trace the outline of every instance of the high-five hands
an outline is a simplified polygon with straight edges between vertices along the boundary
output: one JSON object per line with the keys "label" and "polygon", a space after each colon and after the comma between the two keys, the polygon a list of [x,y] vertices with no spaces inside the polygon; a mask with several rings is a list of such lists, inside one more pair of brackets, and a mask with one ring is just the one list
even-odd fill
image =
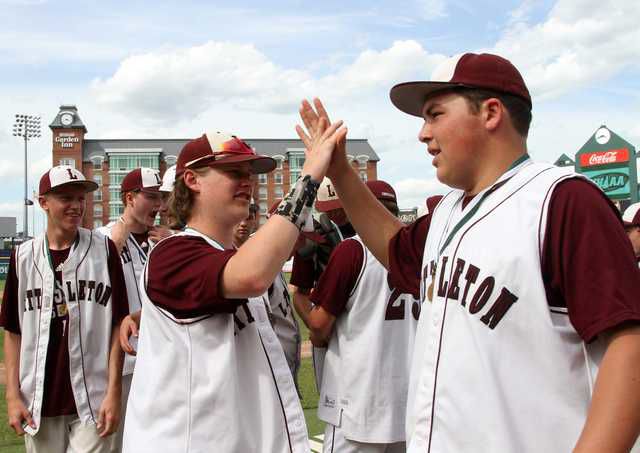
{"label": "high-five hands", "polygon": [[347,129],[340,120],[332,124],[324,107],[319,99],[315,98],[314,102],[315,110],[308,101],[303,100],[300,110],[300,115],[307,131],[297,124],[296,131],[306,148],[306,158],[302,173],[310,175],[315,181],[320,182],[327,173],[334,171],[334,162],[338,159],[334,158],[336,148],[339,154],[344,154],[346,159],[345,148]]}

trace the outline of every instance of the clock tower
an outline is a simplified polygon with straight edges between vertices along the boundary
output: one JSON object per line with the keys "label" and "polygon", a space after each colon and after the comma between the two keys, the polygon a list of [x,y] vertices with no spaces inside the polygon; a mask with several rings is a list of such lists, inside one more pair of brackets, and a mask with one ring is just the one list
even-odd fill
{"label": "clock tower", "polygon": [[49,126],[52,131],[53,139],[53,160],[52,165],[69,165],[83,172],[83,142],[87,129],[79,116],[75,105],[61,105],[58,113],[53,121]]}

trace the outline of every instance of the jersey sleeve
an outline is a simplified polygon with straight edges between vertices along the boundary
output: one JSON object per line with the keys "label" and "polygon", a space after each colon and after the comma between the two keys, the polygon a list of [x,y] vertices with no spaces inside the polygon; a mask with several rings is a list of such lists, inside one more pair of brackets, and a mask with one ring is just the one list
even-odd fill
{"label": "jersey sleeve", "polygon": [[7,277],[5,284],[2,302],[0,309],[0,325],[7,331],[17,334],[21,334],[20,322],[19,320],[18,281],[16,267],[16,248],[11,253]]}
{"label": "jersey sleeve", "polygon": [[566,308],[572,324],[584,341],[589,342],[605,331],[622,323],[640,321],[640,272],[629,240],[623,228],[620,216],[616,208],[604,194],[590,182],[577,178],[564,181],[557,186],[550,199],[549,212],[542,254],[542,270],[549,306]]}
{"label": "jersey sleeve", "polygon": [[293,262],[292,271],[290,279],[290,284],[305,289],[310,289],[314,287],[316,282],[315,279],[316,277],[315,264],[312,258],[304,258],[295,252]]}
{"label": "jersey sleeve", "polygon": [[218,250],[207,243],[203,238],[191,236],[175,236],[160,242],[151,252],[148,261],[147,295],[154,304],[170,312],[177,318],[182,319],[217,313],[233,313],[240,304],[244,303],[247,299],[227,299],[221,294],[220,279],[227,262],[237,252],[233,250]]}
{"label": "jersey sleeve", "polygon": [[347,239],[337,245],[330,257],[327,265],[310,297],[311,301],[316,305],[323,307],[326,311],[337,317],[344,311],[349,298],[356,286],[361,272],[364,260],[364,253],[363,246],[357,240]]}
{"label": "jersey sleeve", "polygon": [[389,258],[389,277],[391,285],[395,288],[399,289],[402,293],[411,294],[418,300],[420,293],[421,268],[425,244],[431,220],[431,215],[429,214],[420,218],[413,223],[403,228],[390,240],[388,252]]}
{"label": "jersey sleeve", "polygon": [[122,262],[115,245],[111,239],[107,239],[108,245],[108,269],[112,290],[112,324],[117,325],[129,314],[128,299],[122,266]]}

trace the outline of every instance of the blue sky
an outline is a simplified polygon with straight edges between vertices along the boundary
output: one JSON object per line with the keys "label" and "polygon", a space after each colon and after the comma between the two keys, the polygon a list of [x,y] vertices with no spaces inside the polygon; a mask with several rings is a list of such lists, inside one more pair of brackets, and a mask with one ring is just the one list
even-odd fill
{"label": "blue sky", "polygon": [[[488,1],[444,0],[383,1],[177,2],[55,2],[44,0],[0,0],[0,177],[4,182],[0,197],[0,216],[22,214],[22,146],[10,133],[14,113],[40,114],[47,125],[63,103],[75,103],[89,131],[87,138],[191,137],[213,128],[233,131],[243,137],[293,137],[299,99],[316,94],[324,99],[335,117],[345,119],[353,138],[368,138],[382,159],[378,173],[397,187],[403,207],[420,205],[426,196],[441,190],[423,146],[415,139],[421,122],[394,109],[388,100],[389,87],[398,82],[427,78],[437,64],[452,55],[468,51],[489,51],[507,56],[520,68],[534,97],[534,120],[528,144],[535,159],[553,162],[562,152],[572,155],[603,122],[635,145],[640,144],[640,51],[639,2],[627,0]],[[50,164],[51,134],[45,127],[43,138],[30,144],[30,188]]]}

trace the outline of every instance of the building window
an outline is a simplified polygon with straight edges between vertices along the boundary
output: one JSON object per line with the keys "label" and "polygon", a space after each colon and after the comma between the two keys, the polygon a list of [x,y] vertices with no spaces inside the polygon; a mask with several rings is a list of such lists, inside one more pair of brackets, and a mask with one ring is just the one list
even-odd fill
{"label": "building window", "polygon": [[274,197],[280,199],[284,198],[283,197],[283,188],[281,187],[275,187],[274,190]]}
{"label": "building window", "polygon": [[102,169],[102,164],[104,160],[104,157],[99,155],[94,155],[89,158],[89,159],[92,163],[94,171],[101,171]]}
{"label": "building window", "polygon": [[177,160],[177,156],[171,155],[166,155],[168,156],[164,156],[164,160],[168,167],[175,165],[176,165]]}
{"label": "building window", "polygon": [[278,170],[282,170],[283,168],[283,163],[285,159],[285,157],[281,155],[274,155],[273,158],[276,162],[276,169]]}
{"label": "building window", "polygon": [[116,220],[122,215],[123,211],[123,207],[121,203],[117,203],[119,204],[110,204],[109,209],[109,221]]}
{"label": "building window", "polygon": [[64,165],[69,166],[73,168],[75,168],[75,159],[65,158],[59,160],[59,165]]}
{"label": "building window", "polygon": [[137,168],[144,167],[152,168],[159,171],[159,155],[155,153],[113,153],[109,155],[109,159],[110,171],[121,172],[127,173],[132,170]]}
{"label": "building window", "polygon": [[367,182],[367,172],[365,171],[360,171],[360,178],[363,182]]}
{"label": "building window", "polygon": [[305,160],[305,156],[304,152],[290,152],[289,155],[289,163],[290,169],[299,170],[301,170],[304,164]]}
{"label": "building window", "polygon": [[290,185],[294,185],[301,174],[301,171],[299,170],[295,170],[297,171],[290,171]]}
{"label": "building window", "polygon": [[274,173],[274,183],[277,184],[282,184],[283,182],[283,175],[281,172],[278,172]]}
{"label": "building window", "polygon": [[93,213],[94,217],[98,217],[101,218],[103,214],[102,204],[94,204],[93,211]]}
{"label": "building window", "polygon": [[93,181],[96,182],[100,187],[102,184],[102,175],[98,174],[94,174],[93,177]]}
{"label": "building window", "polygon": [[305,158],[304,151],[290,151],[289,154],[290,180],[290,184],[293,185],[297,180],[300,176],[302,167],[304,166]]}
{"label": "building window", "polygon": [[103,190],[99,189],[93,192],[93,200],[97,202],[98,201],[102,201],[102,191]]}
{"label": "building window", "polygon": [[267,187],[259,187],[259,199],[261,200],[265,200],[268,198]]}
{"label": "building window", "polygon": [[260,215],[266,215],[267,213],[268,208],[267,207],[267,202],[261,201],[259,204]]}
{"label": "building window", "polygon": [[96,228],[102,227],[103,225],[103,223],[101,219],[94,219],[93,223],[93,227]]}
{"label": "building window", "polygon": [[118,186],[109,186],[109,200],[110,204],[119,203],[121,203],[120,198],[120,185],[116,185]]}
{"label": "building window", "polygon": [[367,155],[358,155],[356,158],[356,159],[358,163],[358,168],[361,169],[366,170],[367,168],[367,164],[369,159]]}
{"label": "building window", "polygon": [[267,175],[266,173],[262,173],[258,175],[258,178],[259,184],[267,184]]}

